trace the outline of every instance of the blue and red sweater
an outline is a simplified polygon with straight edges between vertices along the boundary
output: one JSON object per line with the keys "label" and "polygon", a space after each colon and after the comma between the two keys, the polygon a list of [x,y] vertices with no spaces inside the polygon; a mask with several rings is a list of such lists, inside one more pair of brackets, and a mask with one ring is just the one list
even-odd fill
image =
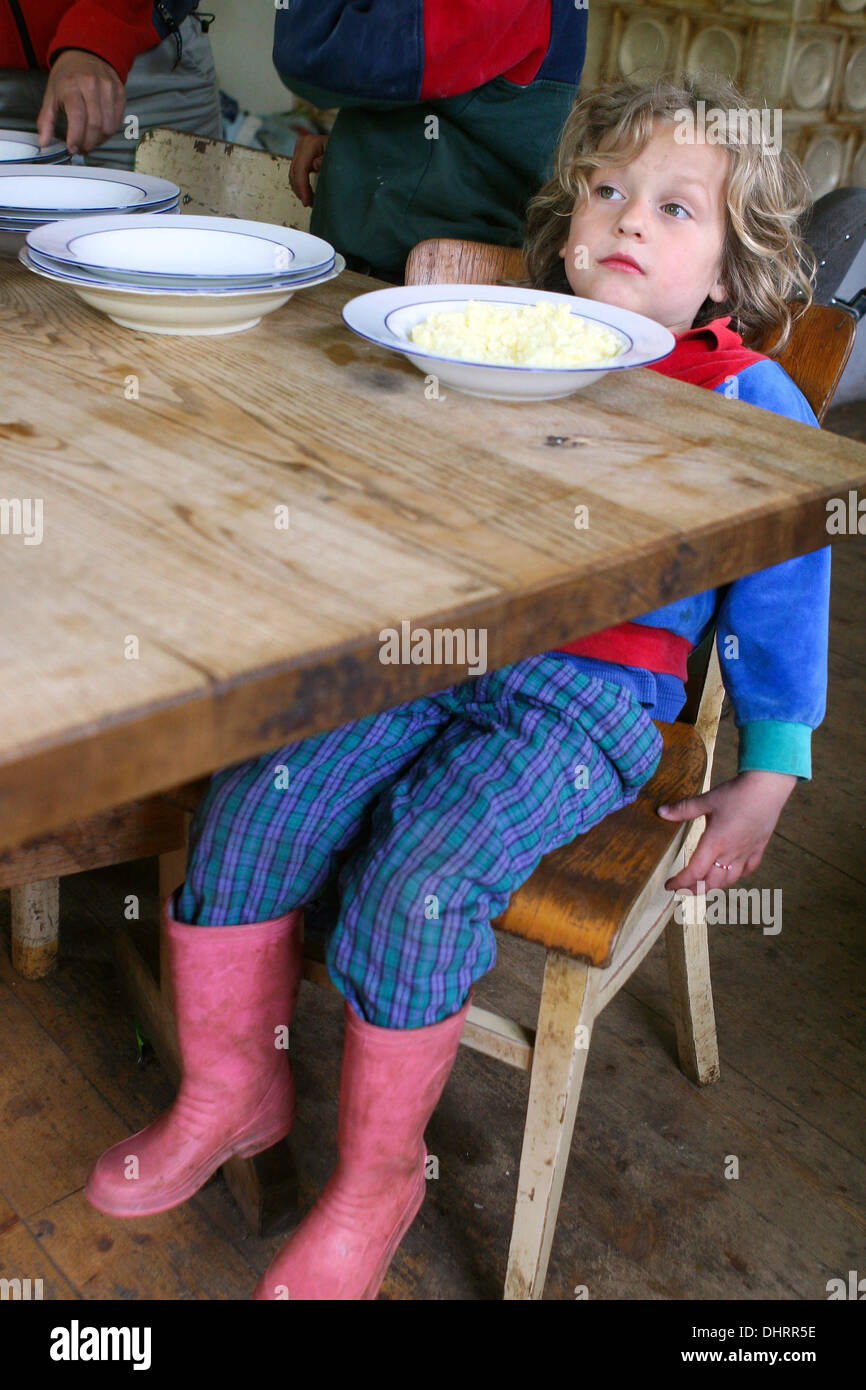
{"label": "blue and red sweater", "polygon": [[[826,705],[830,577],[830,550],[827,546],[669,605],[560,648],[586,673],[627,685],[656,720],[673,721],[685,703],[686,657],[715,623],[722,680],[732,702],[739,739],[738,770],[763,769],[811,778],[811,734],[824,718]],[[803,395],[778,362],[745,348],[739,335],[729,329],[729,316],[677,336],[674,351],[651,369],[729,395],[728,378],[736,377],[736,398],[818,428],[818,422]]]}
{"label": "blue and red sweater", "polygon": [[521,86],[540,80],[578,82],[585,57],[587,12],[572,0],[295,0],[276,12],[273,64],[292,87],[295,81],[337,94],[331,105],[407,103],[449,97],[473,90],[499,77]]}

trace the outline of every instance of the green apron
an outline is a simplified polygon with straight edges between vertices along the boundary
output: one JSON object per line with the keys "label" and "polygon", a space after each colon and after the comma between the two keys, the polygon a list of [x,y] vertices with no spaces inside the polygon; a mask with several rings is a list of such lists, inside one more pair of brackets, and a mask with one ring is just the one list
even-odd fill
{"label": "green apron", "polygon": [[522,87],[501,77],[460,96],[408,104],[351,101],[305,83],[284,78],[291,90],[320,108],[340,106],[318,180],[310,230],[331,242],[346,258],[348,266],[394,283],[402,283],[406,258],[413,245],[429,237],[450,237],[519,246],[525,237],[525,205],[550,175],[555,147],[578,90],[575,84],[542,79]]}

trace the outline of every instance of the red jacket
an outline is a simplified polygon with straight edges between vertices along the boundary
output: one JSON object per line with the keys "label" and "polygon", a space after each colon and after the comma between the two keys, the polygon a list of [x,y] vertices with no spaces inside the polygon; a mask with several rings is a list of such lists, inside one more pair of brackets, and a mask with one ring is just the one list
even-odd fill
{"label": "red jacket", "polygon": [[158,44],[162,37],[153,25],[153,0],[18,0],[16,5],[7,0],[0,0],[0,68],[32,68],[33,59],[16,20],[15,10],[19,11],[37,68],[48,69],[55,54],[63,48],[80,48],[93,53],[107,61],[125,84],[131,66],[138,54]]}

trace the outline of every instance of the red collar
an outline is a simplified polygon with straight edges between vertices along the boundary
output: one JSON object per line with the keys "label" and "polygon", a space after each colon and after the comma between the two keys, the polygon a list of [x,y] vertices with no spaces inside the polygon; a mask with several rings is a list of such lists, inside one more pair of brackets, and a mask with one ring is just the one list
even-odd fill
{"label": "red collar", "polygon": [[667,357],[656,363],[648,364],[651,369],[687,382],[711,389],[750,365],[764,359],[767,355],[744,348],[741,336],[728,327],[732,318],[728,314],[700,327],[690,329],[676,336],[675,347]]}

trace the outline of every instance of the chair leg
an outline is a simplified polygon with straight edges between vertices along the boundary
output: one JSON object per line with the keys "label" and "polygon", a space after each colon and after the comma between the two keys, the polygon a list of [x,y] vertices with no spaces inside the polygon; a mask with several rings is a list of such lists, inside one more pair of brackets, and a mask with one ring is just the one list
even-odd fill
{"label": "chair leg", "polygon": [[557,951],[548,951],[540,1006],[505,1288],[505,1300],[540,1299],[543,1292],[591,1034],[600,971]]}
{"label": "chair leg", "polygon": [[26,979],[39,979],[51,974],[56,967],[59,935],[59,879],[51,878],[11,887],[11,956],[14,969]]}
{"label": "chair leg", "polygon": [[686,1076],[698,1085],[707,1085],[721,1076],[710,974],[706,916],[706,897],[702,895],[693,898],[693,921],[678,922],[674,916],[666,927],[666,951],[680,1065]]}

